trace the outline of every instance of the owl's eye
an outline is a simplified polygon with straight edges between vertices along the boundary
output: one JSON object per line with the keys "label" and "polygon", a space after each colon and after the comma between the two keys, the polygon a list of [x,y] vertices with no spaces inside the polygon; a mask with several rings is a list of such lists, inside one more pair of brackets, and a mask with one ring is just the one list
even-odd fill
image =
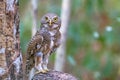
{"label": "owl's eye", "polygon": [[46,15],[45,20],[48,21],[48,17]]}
{"label": "owl's eye", "polygon": [[58,17],[54,17],[53,19],[55,23],[56,22],[58,21]]}

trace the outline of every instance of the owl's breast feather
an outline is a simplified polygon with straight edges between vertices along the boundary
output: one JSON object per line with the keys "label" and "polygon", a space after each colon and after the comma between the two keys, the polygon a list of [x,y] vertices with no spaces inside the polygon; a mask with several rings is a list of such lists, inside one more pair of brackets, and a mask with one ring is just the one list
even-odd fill
{"label": "owl's breast feather", "polygon": [[54,42],[52,37],[50,43],[50,48],[52,49],[54,45]]}
{"label": "owl's breast feather", "polygon": [[57,31],[55,30],[51,31],[49,31],[49,34],[52,36],[56,35]]}

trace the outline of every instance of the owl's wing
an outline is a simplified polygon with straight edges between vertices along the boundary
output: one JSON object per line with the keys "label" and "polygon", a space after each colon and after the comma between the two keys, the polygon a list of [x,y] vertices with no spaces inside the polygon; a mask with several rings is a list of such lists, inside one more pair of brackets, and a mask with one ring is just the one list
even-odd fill
{"label": "owl's wing", "polygon": [[33,37],[29,43],[28,42],[27,53],[27,57],[29,58],[34,55],[38,48],[40,48],[41,45],[43,41],[43,36],[39,34],[38,34],[34,36]]}
{"label": "owl's wing", "polygon": [[37,48],[40,48],[43,41],[43,36],[39,34],[36,33],[35,37],[34,35],[33,37],[29,43],[27,48],[26,59],[26,74],[29,74],[30,70],[34,67],[35,63],[34,56],[35,55],[37,50],[39,49]]}

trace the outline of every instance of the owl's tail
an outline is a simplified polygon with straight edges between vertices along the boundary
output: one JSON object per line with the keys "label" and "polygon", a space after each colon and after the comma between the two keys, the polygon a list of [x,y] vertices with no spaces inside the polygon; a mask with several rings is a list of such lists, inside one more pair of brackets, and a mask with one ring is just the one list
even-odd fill
{"label": "owl's tail", "polygon": [[[30,72],[34,65],[35,61],[33,58],[27,57],[26,58],[26,67],[25,72],[27,77],[29,77]],[[27,55],[26,54],[26,56],[27,56]]]}

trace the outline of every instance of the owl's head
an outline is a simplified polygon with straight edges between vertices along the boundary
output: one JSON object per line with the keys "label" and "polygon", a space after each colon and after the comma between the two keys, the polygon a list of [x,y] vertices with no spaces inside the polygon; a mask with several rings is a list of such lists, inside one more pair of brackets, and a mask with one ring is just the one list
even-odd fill
{"label": "owl's head", "polygon": [[48,13],[44,15],[41,20],[41,24],[42,26],[47,28],[51,30],[58,29],[60,29],[61,25],[61,21],[60,17],[53,13]]}

